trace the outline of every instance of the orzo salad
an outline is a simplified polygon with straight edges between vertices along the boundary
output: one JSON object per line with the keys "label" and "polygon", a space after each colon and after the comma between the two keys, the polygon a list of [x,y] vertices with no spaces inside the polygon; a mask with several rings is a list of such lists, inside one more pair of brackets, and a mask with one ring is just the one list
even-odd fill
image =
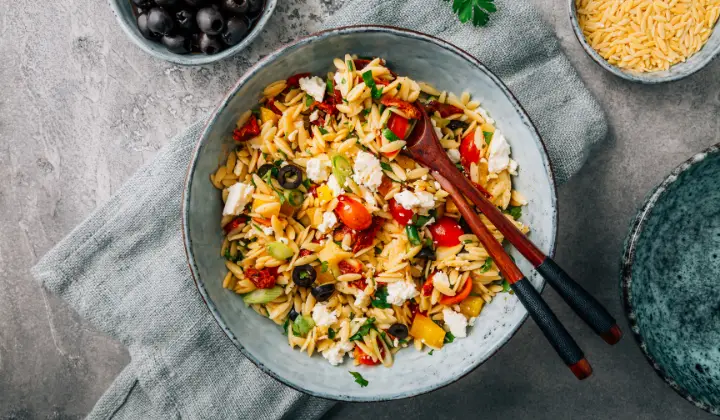
{"label": "orzo salad", "polygon": [[[394,354],[404,347],[435,350],[466,336],[485,305],[498,294],[509,290],[491,259],[459,215],[458,209],[428,170],[401,153],[422,105],[428,112],[449,158],[526,233],[529,229],[517,220],[526,201],[512,186],[511,176],[517,172],[517,163],[511,159],[509,145],[488,114],[467,92],[457,96],[393,72],[381,58],[361,59],[349,55],[334,60],[334,71],[320,77],[303,73],[268,85],[257,108],[240,116],[233,134],[235,148],[210,179],[222,193],[224,207],[221,224],[225,234],[222,251],[228,271],[222,286],[240,295],[256,312],[281,326],[290,346],[310,355],[318,352],[333,365],[340,365],[348,354],[356,364],[392,366]],[[498,242],[503,236],[481,215]]]}

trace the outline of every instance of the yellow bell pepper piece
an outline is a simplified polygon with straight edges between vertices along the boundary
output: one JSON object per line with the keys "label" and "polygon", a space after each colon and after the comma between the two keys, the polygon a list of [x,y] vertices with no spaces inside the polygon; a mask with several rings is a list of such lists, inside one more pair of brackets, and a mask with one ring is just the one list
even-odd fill
{"label": "yellow bell pepper piece", "polygon": [[269,109],[264,107],[260,107],[260,115],[262,123],[264,124],[268,121],[271,121],[276,122],[279,120],[280,116]]}
{"label": "yellow bell pepper piece", "polygon": [[459,305],[461,313],[469,318],[480,316],[479,315],[484,304],[484,300],[480,297],[476,296],[467,296]]}
{"label": "yellow bell pepper piece", "polygon": [[332,200],[333,196],[332,190],[326,185],[328,184],[323,184],[323,185],[317,188],[317,196],[322,204],[326,203]]}
{"label": "yellow bell pepper piece", "polygon": [[[269,219],[273,216],[279,217],[281,206],[279,202],[256,199],[253,200],[252,208],[253,212],[255,212]],[[263,206],[260,210],[257,209]]]}
{"label": "yellow bell pepper piece", "polygon": [[443,346],[446,333],[445,330],[433,322],[430,318],[418,313],[415,317],[409,333],[414,339],[418,340],[432,348],[437,349],[441,349]]}
{"label": "yellow bell pepper piece", "polygon": [[330,267],[336,266],[340,261],[353,257],[353,252],[343,251],[334,241],[328,241],[322,250],[318,253],[318,257],[320,261],[327,262]]}

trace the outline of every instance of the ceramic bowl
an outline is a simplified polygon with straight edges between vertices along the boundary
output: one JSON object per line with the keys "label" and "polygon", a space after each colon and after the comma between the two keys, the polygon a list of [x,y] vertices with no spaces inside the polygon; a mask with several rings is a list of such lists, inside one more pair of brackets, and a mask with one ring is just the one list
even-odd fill
{"label": "ceramic bowl", "polygon": [[720,290],[717,285],[720,274],[720,190],[720,145],[716,145],[694,156],[674,170],[651,194],[634,221],[626,243],[622,266],[621,290],[627,316],[635,337],[646,357],[660,376],[682,396],[699,407],[720,416]]}
{"label": "ceramic bowl", "polygon": [[[280,327],[245,306],[240,296],[221,287],[226,268],[219,252],[223,238],[219,223],[222,209],[220,193],[210,184],[209,177],[233,145],[230,135],[239,114],[256,106],[265,86],[299,72],[325,74],[333,68],[332,59],[348,53],[369,57],[384,57],[396,73],[434,84],[439,89],[460,92],[467,89],[488,110],[513,147],[513,158],[519,162],[520,170],[514,185],[530,200],[521,220],[531,226],[533,240],[545,252],[553,254],[557,228],[556,194],[552,170],[542,142],[525,112],[501,81],[472,56],[450,44],[423,34],[394,28],[362,26],[335,29],[310,36],[269,55],[246,73],[229,93],[211,117],[200,138],[189,168],[183,200],[184,240],[190,267],[198,288],[214,317],[240,351],[264,371],[286,384],[310,394],[330,399],[352,401],[379,401],[414,396],[456,381],[493,355],[521,325],[527,313],[514,295],[504,294],[485,308],[466,338],[457,340],[432,356],[410,349],[399,352],[392,368],[355,366],[346,358],[346,363],[335,368],[319,355],[309,358],[306,354],[290,349]],[[360,388],[347,370],[358,371],[369,381],[369,386]],[[530,274],[533,268],[513,250],[521,269]],[[539,290],[544,284],[540,277],[530,277]]]}
{"label": "ceramic bowl", "polygon": [[161,43],[146,39],[137,28],[136,18],[132,9],[131,0],[108,0],[120,26],[133,43],[153,57],[177,64],[190,66],[210,64],[232,56],[245,49],[260,33],[273,13],[278,0],[265,0],[265,7],[261,15],[257,20],[254,27],[243,41],[214,55],[206,55],[201,53],[183,54],[170,53]]}
{"label": "ceramic bowl", "polygon": [[703,48],[684,62],[673,65],[667,71],[661,71],[644,73],[625,70],[609,63],[593,49],[587,41],[579,25],[576,10],[575,0],[569,0],[569,14],[572,27],[576,37],[587,54],[600,66],[611,73],[617,76],[630,81],[646,84],[654,84],[674,81],[682,79],[702,69],[717,56],[720,55],[720,25],[716,26],[712,34]]}

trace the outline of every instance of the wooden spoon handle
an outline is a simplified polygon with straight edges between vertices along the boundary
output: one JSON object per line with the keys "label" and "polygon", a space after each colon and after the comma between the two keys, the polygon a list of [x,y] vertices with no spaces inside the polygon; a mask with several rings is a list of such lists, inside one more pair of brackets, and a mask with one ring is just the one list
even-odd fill
{"label": "wooden spoon handle", "polygon": [[511,285],[511,287],[540,329],[561,358],[571,369],[578,379],[584,379],[592,374],[592,369],[584,356],[583,352],[537,291],[525,277],[501,245],[493,236],[458,189],[448,179],[436,172],[432,172],[433,176],[440,184],[444,190],[448,192],[458,208],[461,214],[490,256],[495,262],[501,273]]}

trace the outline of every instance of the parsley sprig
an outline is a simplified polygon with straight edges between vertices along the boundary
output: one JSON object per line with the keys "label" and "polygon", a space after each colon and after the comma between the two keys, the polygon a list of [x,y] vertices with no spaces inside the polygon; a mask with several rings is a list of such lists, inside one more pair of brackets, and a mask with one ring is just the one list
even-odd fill
{"label": "parsley sprig", "polygon": [[494,0],[452,0],[452,6],[453,12],[457,14],[459,19],[463,24],[471,20],[474,26],[483,26],[487,24],[490,18],[490,14],[497,10]]}

